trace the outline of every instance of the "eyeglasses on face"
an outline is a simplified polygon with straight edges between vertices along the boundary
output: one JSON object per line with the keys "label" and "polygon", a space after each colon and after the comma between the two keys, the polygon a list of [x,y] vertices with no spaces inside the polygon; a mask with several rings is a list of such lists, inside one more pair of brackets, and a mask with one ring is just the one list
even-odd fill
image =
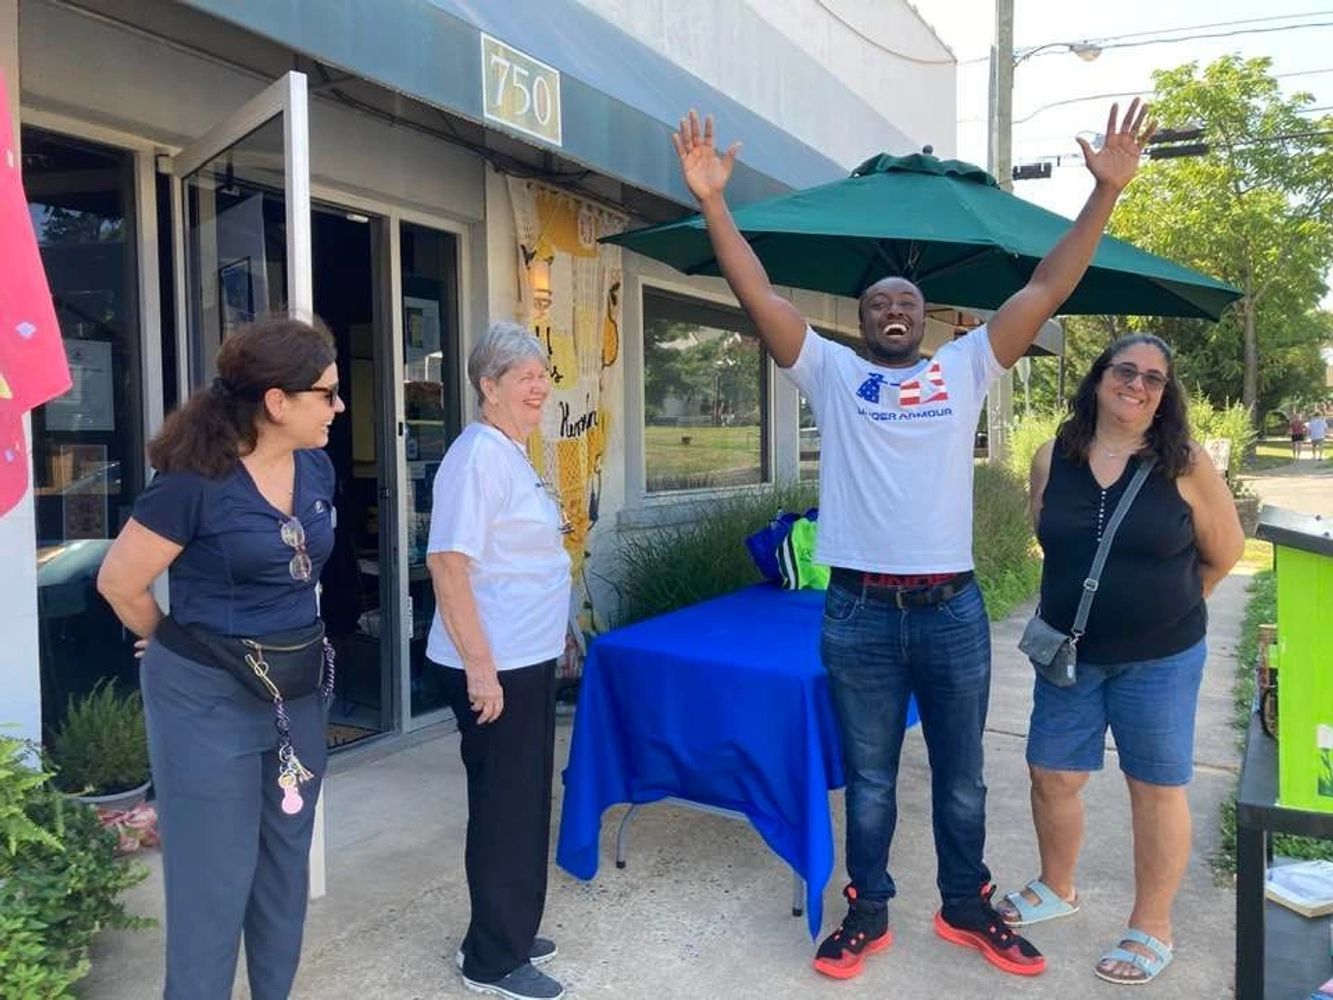
{"label": "eyeglasses on face", "polygon": [[299,394],[314,393],[323,395],[328,406],[334,408],[340,396],[340,385],[336,382],[327,386],[315,386],[307,389],[297,390],[291,394]]}
{"label": "eyeglasses on face", "polygon": [[296,550],[289,563],[289,573],[294,580],[304,582],[310,580],[313,569],[312,562],[306,549],[306,537],[302,523],[296,516],[281,523],[280,530],[282,542]]}
{"label": "eyeglasses on face", "polygon": [[1168,381],[1168,377],[1155,370],[1141,370],[1135,364],[1128,362],[1121,362],[1107,366],[1108,370],[1121,385],[1130,386],[1135,380],[1141,378],[1145,389],[1154,393],[1160,393],[1165,387]]}

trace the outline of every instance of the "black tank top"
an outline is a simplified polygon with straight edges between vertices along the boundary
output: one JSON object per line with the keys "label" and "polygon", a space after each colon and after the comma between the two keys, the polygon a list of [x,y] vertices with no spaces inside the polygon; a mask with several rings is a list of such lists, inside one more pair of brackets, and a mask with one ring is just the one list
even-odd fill
{"label": "black tank top", "polygon": [[[1155,468],[1146,480],[1115,535],[1078,652],[1079,661],[1107,665],[1169,656],[1189,648],[1204,637],[1207,619],[1191,510],[1180,494],[1174,481]],[[1139,463],[1132,457],[1118,481],[1103,490],[1086,462],[1075,462],[1062,456],[1057,445],[1044,493],[1037,534],[1045,554],[1041,590],[1041,616],[1055,628],[1069,632],[1100,538]]]}

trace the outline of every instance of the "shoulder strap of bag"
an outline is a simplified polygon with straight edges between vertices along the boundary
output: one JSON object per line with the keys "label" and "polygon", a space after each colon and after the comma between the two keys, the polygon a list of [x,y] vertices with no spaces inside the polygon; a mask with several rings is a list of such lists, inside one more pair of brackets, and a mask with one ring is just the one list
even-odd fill
{"label": "shoulder strap of bag", "polygon": [[1156,458],[1150,456],[1142,461],[1118,503],[1104,532],[1088,575],[1083,584],[1083,590],[1070,633],[1076,640],[1083,634],[1099,584],[1099,579],[1105,565],[1113,539],[1129,508],[1155,464]]}

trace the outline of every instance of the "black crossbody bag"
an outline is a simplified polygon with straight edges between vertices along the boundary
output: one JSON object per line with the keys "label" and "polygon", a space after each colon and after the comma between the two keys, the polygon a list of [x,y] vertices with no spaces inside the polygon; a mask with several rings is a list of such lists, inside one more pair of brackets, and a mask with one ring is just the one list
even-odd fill
{"label": "black crossbody bag", "polygon": [[1038,672],[1049,682],[1060,687],[1072,686],[1077,681],[1077,645],[1085,630],[1090,611],[1113,539],[1132,503],[1155,464],[1155,457],[1148,457],[1141,463],[1117,505],[1098,545],[1090,571],[1083,584],[1083,590],[1070,633],[1066,633],[1052,626],[1041,617],[1040,608],[1030,619],[1018,644],[1019,650],[1029,656]]}
{"label": "black crossbody bag", "polygon": [[331,676],[332,658],[327,655],[324,623],[318,619],[310,626],[256,637],[223,636],[197,626],[183,625],[168,615],[159,625],[155,635],[171,651],[188,659],[225,670],[236,678],[251,694],[267,703],[293,700],[313,693],[326,686],[326,673]]}

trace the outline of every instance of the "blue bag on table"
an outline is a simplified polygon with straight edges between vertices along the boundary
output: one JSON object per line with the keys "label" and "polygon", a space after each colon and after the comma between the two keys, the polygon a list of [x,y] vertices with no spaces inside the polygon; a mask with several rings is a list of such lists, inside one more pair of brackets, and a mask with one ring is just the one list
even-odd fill
{"label": "blue bag on table", "polygon": [[818,507],[812,507],[803,514],[779,510],[769,524],[748,536],[744,541],[756,566],[765,579],[780,586],[785,586],[784,576],[779,561],[779,550],[790,534],[793,524],[802,517],[815,522],[818,517]]}

